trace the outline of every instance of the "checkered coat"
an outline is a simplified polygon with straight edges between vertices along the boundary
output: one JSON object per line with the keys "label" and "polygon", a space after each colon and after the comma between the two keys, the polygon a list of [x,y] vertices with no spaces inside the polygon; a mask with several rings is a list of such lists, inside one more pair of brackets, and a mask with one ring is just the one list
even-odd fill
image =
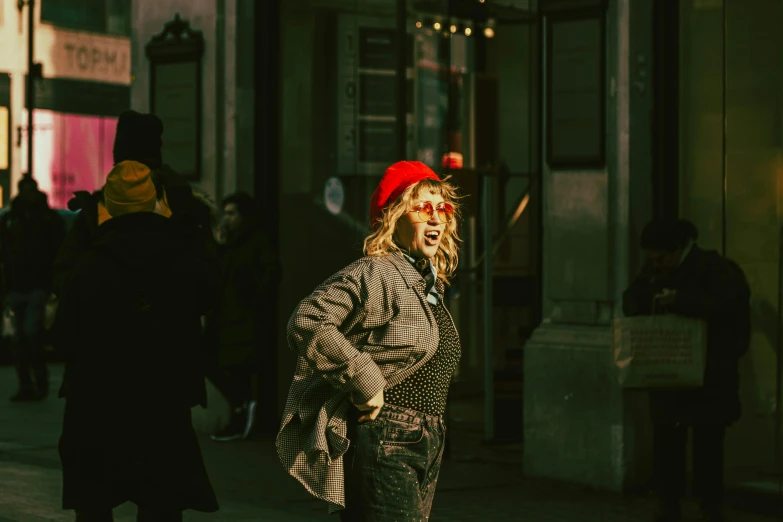
{"label": "checkered coat", "polygon": [[[424,279],[400,253],[383,257],[364,257],[329,278],[299,304],[289,320],[287,332],[289,347],[299,355],[276,444],[281,462],[291,475],[299,480],[311,494],[329,503],[329,512],[345,508],[343,455],[349,447],[346,419],[351,403],[365,403],[383,389],[396,385],[415,372],[433,356],[439,344],[438,327],[426,299]],[[438,292],[443,295],[443,283],[437,280]]]}

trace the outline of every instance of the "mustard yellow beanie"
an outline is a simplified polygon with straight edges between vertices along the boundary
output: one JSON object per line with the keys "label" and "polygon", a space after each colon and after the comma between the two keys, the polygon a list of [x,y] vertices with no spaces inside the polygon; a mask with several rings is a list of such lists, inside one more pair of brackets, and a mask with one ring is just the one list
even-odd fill
{"label": "mustard yellow beanie", "polygon": [[154,212],[156,207],[156,191],[149,168],[143,164],[132,160],[117,163],[107,177],[103,192],[105,207],[109,214],[113,217],[135,212]]}

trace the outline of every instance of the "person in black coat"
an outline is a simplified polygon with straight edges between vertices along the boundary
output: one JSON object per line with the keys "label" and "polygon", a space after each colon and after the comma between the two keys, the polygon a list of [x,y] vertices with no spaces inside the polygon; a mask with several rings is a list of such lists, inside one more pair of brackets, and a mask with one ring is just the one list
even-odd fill
{"label": "person in black coat", "polygon": [[707,346],[704,385],[698,389],[655,391],[650,392],[650,408],[654,431],[654,454],[660,504],[658,522],[672,522],[681,520],[680,503],[686,488],[687,428],[693,429],[694,491],[700,499],[705,522],[722,522],[724,450],[725,429],[741,418],[738,360],[748,350],[750,339],[750,289],[744,273],[737,264],[714,251],[703,250],[696,243],[698,232],[693,224],[685,220],[651,222],[643,230],[641,240],[646,259],[645,266],[623,295],[623,311],[626,316],[633,316],[669,313],[705,320],[707,324]]}
{"label": "person in black coat", "polygon": [[257,402],[253,397],[252,386],[253,377],[259,374],[262,367],[261,351],[274,343],[274,337],[263,312],[266,300],[272,299],[272,283],[278,271],[276,255],[269,238],[262,228],[255,207],[255,202],[249,194],[240,192],[226,197],[222,202],[221,240],[219,261],[221,284],[220,296],[214,319],[208,331],[208,338],[216,347],[215,370],[211,376],[214,383],[228,401],[232,411],[231,420],[224,429],[210,436],[214,442],[227,442],[248,438],[255,426]]}
{"label": "person in black coat", "polygon": [[44,344],[46,306],[51,292],[52,282],[52,264],[65,234],[65,223],[58,213],[49,207],[46,194],[40,191],[35,180],[27,175],[19,183],[19,195],[13,200],[10,210],[0,220],[0,263],[2,267],[5,306],[12,311],[15,329],[12,341],[12,352],[19,382],[18,392],[10,399],[15,402],[45,399],[48,395],[49,381]]}
{"label": "person in black coat", "polygon": [[[130,160],[145,164],[151,171],[151,177],[156,189],[158,204],[165,214],[177,214],[179,220],[199,229],[217,257],[217,246],[214,240],[211,223],[211,209],[201,201],[193,196],[192,188],[184,179],[162,160],[162,146],[163,124],[157,116],[125,110],[118,119],[113,150],[113,159],[115,166],[123,161]],[[74,224],[66,235],[54,263],[53,291],[58,296],[61,288],[66,285],[75,262],[96,235],[99,224],[106,219],[102,189],[92,193],[85,191],[76,192],[68,204],[69,211],[80,211]]]}
{"label": "person in black coat", "polygon": [[58,313],[58,340],[66,357],[66,378],[61,393],[66,403],[59,448],[63,472],[63,508],[76,510],[77,522],[111,522],[113,508],[129,500],[138,505],[138,522],[181,522],[184,509],[213,512],[219,508],[202,460],[190,415],[191,407],[206,404],[204,358],[201,349],[201,317],[211,309],[217,296],[217,267],[201,232],[177,216],[162,214],[156,203],[156,192],[147,167],[138,162],[122,161],[110,173],[103,193],[109,218],[103,221],[73,267],[62,292]]}

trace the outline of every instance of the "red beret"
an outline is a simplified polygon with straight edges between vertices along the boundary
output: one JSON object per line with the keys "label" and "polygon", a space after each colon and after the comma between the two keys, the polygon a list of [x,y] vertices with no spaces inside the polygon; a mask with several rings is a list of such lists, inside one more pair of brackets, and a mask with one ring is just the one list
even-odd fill
{"label": "red beret", "polygon": [[385,208],[391,204],[409,187],[425,179],[440,180],[435,172],[423,163],[416,161],[400,161],[388,167],[378,187],[373,194],[370,203],[370,223],[373,228],[377,226]]}

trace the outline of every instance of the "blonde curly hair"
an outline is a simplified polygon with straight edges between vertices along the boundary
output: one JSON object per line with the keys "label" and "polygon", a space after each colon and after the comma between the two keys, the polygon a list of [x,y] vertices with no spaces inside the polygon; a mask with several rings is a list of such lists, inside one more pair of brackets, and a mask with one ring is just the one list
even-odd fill
{"label": "blonde curly hair", "polygon": [[427,178],[409,187],[391,204],[384,211],[380,223],[364,241],[364,255],[374,257],[381,257],[403,251],[395,241],[396,226],[399,219],[409,212],[414,202],[423,193],[442,196],[445,202],[453,206],[454,210],[454,216],[447,224],[437,252],[432,261],[438,272],[438,278],[446,285],[456,272],[458,264],[459,245],[462,241],[458,234],[458,223],[460,219],[460,206],[458,202],[460,198],[455,187],[445,178],[441,180]]}

